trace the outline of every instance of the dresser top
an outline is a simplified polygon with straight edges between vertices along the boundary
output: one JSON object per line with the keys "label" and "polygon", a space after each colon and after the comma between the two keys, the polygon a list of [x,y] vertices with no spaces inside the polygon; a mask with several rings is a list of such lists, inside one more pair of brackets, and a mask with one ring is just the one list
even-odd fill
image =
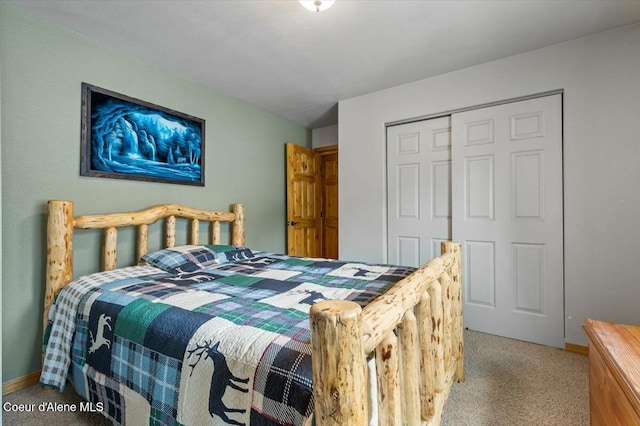
{"label": "dresser top", "polygon": [[584,328],[590,340],[590,350],[595,350],[599,352],[627,396],[635,407],[636,411],[640,412],[640,327],[586,319]]}

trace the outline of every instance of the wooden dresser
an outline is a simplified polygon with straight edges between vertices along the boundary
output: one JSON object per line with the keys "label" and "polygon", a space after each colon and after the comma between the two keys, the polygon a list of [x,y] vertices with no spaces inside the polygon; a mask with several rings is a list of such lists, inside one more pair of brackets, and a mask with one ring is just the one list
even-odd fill
{"label": "wooden dresser", "polygon": [[592,320],[587,318],[584,328],[589,340],[589,384],[591,425],[624,426],[640,425],[640,327]]}

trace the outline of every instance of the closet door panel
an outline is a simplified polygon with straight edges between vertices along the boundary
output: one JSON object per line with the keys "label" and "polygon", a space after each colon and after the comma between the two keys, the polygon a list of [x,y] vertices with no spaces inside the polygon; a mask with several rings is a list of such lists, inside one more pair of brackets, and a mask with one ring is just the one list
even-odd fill
{"label": "closet door panel", "polygon": [[552,346],[564,347],[562,167],[562,133],[561,94],[452,114],[452,239],[463,243],[464,318],[466,328]]}
{"label": "closet door panel", "polygon": [[433,257],[439,255],[439,241],[450,240],[451,234],[451,203],[450,116],[435,119],[389,127],[387,133],[387,237],[388,263],[418,267]]}

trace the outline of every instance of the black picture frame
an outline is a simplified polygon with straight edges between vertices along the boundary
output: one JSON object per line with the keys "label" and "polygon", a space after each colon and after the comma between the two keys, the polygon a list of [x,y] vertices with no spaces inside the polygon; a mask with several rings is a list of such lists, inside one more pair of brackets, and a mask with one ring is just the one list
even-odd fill
{"label": "black picture frame", "polygon": [[205,134],[205,120],[86,83],[82,83],[81,148],[81,176],[108,178],[204,186]]}

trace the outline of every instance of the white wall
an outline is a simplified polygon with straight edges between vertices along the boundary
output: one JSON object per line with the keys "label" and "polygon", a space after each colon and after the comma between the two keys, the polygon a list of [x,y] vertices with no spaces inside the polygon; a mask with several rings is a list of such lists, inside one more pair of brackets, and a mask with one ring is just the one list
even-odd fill
{"label": "white wall", "polygon": [[324,127],[315,129],[312,130],[312,147],[313,149],[327,146],[338,145],[338,125],[332,125]]}
{"label": "white wall", "polygon": [[385,123],[559,89],[564,89],[564,134],[565,340],[569,343],[586,345],[586,338],[581,327],[585,317],[640,325],[640,24],[552,46],[339,102],[340,258],[381,262],[386,260],[385,175]]}

